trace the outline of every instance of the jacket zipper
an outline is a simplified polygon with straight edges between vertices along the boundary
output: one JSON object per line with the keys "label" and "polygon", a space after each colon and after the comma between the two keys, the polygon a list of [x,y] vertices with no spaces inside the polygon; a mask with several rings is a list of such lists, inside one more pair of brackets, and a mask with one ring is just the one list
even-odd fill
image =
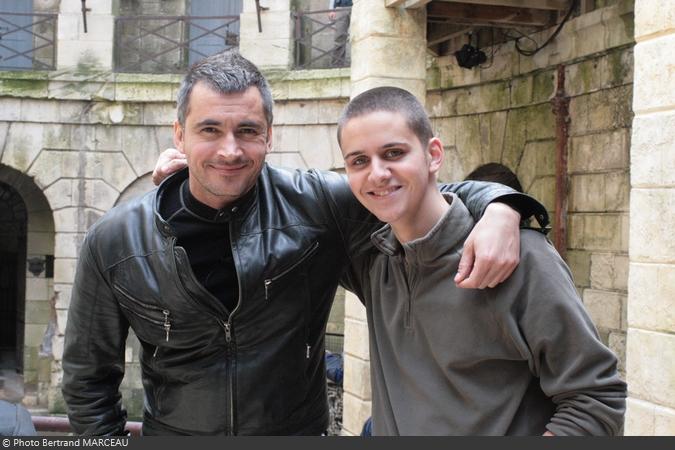
{"label": "jacket zipper", "polygon": [[[161,326],[165,332],[165,340],[168,344],[170,337],[171,326],[170,317],[170,311],[153,305],[147,305],[134,299],[121,289],[115,286],[116,290],[124,295],[128,299],[140,307],[146,308],[152,310],[161,311],[164,316],[164,320],[162,321],[152,318],[140,312],[136,311],[121,303],[118,303],[121,307],[142,318],[150,322]],[[157,350],[156,348],[153,357],[157,354]]]}
{"label": "jacket zipper", "polygon": [[303,253],[299,260],[289,267],[284,270],[279,274],[271,278],[264,280],[265,296],[265,300],[269,300],[269,289],[274,283],[297,267],[305,261],[315,253],[319,246],[319,242],[315,242],[310,248]]}
{"label": "jacket zipper", "polygon": [[413,308],[412,301],[413,296],[412,295],[412,277],[412,268],[404,258],[404,262],[406,289],[407,293],[406,310],[404,318],[404,329],[411,329],[412,327],[411,323],[412,309]]}
{"label": "jacket zipper", "polygon": [[229,228],[231,250],[233,255],[233,261],[235,265],[235,270],[238,286],[238,297],[236,306],[229,315],[227,322],[221,321],[226,335],[227,352],[228,362],[227,366],[229,415],[229,428],[226,433],[229,435],[234,435],[235,412],[234,409],[234,371],[233,366],[235,363],[232,340],[232,321],[233,317],[240,307],[242,299],[242,286],[240,276],[235,257],[235,249],[236,245],[232,235],[232,223]]}

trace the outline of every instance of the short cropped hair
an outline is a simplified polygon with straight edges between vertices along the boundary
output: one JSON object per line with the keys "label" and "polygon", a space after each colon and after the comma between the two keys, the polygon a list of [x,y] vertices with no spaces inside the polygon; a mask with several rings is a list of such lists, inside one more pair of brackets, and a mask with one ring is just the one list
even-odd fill
{"label": "short cropped hair", "polygon": [[522,186],[516,174],[507,167],[498,163],[491,162],[478,167],[468,175],[465,179],[466,180],[488,181],[500,183],[510,187],[519,192],[523,192]]}
{"label": "short cropped hair", "polygon": [[407,91],[397,87],[385,86],[368,90],[354,97],[345,108],[338,121],[337,137],[340,144],[342,129],[349,120],[372,112],[383,111],[402,114],[406,119],[406,123],[418,138],[423,147],[426,147],[429,141],[434,135],[430,121],[424,108],[414,95]]}
{"label": "short cropped hair", "polygon": [[263,108],[268,127],[273,125],[273,100],[269,84],[258,68],[251,62],[242,56],[235,50],[227,50],[208,57],[192,65],[181,83],[177,97],[177,118],[181,126],[185,126],[186,117],[188,113],[190,96],[193,88],[197,82],[202,81],[206,82],[215,90],[224,94],[243,92],[254,85],[259,90],[263,103]]}

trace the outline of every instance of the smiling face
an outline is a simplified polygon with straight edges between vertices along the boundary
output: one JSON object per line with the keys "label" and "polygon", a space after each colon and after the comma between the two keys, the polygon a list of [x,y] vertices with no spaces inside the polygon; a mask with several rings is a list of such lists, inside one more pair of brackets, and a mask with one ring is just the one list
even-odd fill
{"label": "smiling face", "polygon": [[244,91],[225,94],[217,91],[204,82],[198,82],[192,90],[184,126],[174,122],[174,142],[177,148],[186,155],[189,169],[189,185],[191,193],[201,202],[215,209],[220,209],[242,196],[253,187],[262,168],[266,154],[271,150],[272,130],[265,117],[261,95],[257,87],[251,87]]}
{"label": "smiling face", "polygon": [[341,149],[350,186],[357,199],[380,220],[390,224],[398,239],[403,242],[423,236],[440,218],[447,204],[441,197],[436,184],[436,176],[443,159],[443,146],[437,138],[433,138],[424,146],[408,125],[405,116],[399,113],[380,110],[353,117],[342,126],[340,137]]}

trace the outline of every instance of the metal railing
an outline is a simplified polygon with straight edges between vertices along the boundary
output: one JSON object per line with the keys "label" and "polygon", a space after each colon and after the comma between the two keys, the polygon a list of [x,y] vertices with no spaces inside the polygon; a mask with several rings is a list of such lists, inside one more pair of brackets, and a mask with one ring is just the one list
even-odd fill
{"label": "metal railing", "polygon": [[325,333],[325,348],[332,353],[342,353],[344,345],[344,335],[339,333]]}
{"label": "metal railing", "polygon": [[349,29],[351,8],[341,8],[334,10],[304,11],[291,12],[294,23],[294,69],[312,69],[346,67],[350,65]]}
{"label": "metal railing", "polygon": [[0,12],[0,70],[55,70],[55,65],[57,21],[58,14],[42,13],[18,13]]}
{"label": "metal railing", "polygon": [[[64,435],[74,433],[68,419],[69,418],[57,416],[32,416],[33,424],[38,434],[51,433],[49,434],[55,433]],[[138,422],[128,421],[125,428],[132,436],[141,436],[142,423]]]}
{"label": "metal railing", "polygon": [[122,16],[115,19],[115,32],[114,71],[119,72],[146,73],[182,73],[193,63],[213,54],[239,45],[239,16]]}

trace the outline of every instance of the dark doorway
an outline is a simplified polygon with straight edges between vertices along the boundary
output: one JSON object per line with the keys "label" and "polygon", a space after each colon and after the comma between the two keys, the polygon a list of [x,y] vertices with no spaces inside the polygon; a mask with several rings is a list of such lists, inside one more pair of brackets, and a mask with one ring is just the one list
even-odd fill
{"label": "dark doorway", "polygon": [[25,297],[27,222],[27,213],[25,203],[19,194],[10,186],[0,181],[0,369],[13,369],[21,373],[23,369],[23,349],[25,321]]}

